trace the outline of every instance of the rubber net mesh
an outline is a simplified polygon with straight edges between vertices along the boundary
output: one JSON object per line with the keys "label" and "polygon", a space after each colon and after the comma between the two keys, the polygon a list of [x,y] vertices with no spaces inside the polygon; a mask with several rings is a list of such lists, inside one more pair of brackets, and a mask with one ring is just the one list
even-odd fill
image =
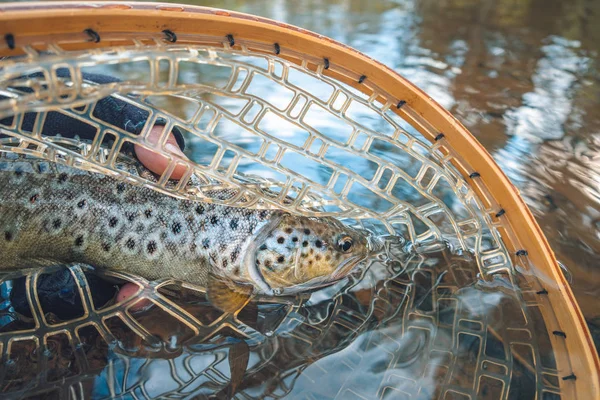
{"label": "rubber net mesh", "polygon": [[[62,398],[129,396],[138,398],[202,396],[225,390],[232,382],[231,356],[241,350],[233,338],[244,339],[251,359],[237,391],[238,398],[298,396],[302,398],[370,398],[412,396],[451,398],[506,398],[519,395],[560,396],[559,382],[565,371],[557,372],[553,349],[535,292],[542,286],[517,272],[531,269],[525,258],[510,256],[500,234],[511,235],[503,224],[500,209],[475,175],[468,183],[451,163],[462,161],[458,153],[407,105],[344,68],[287,51],[288,61],[260,44],[237,41],[235,50],[227,38],[195,38],[208,44],[174,44],[146,38],[119,47],[78,52],[51,45],[43,53],[26,47],[27,56],[3,60],[0,66],[0,112],[3,158],[16,153],[116,176],[182,198],[254,208],[278,207],[302,215],[331,215],[391,238],[391,262],[378,259],[331,290],[331,302],[300,298],[285,304],[252,304],[237,314],[220,314],[203,300],[203,291],[167,280],[152,283],[130,275],[104,272],[108,278],[139,284],[140,296],[103,309],[94,304],[83,265],[70,266],[84,310],[82,317],[67,321],[49,320],[35,292],[41,271],[26,275],[26,288],[33,315],[30,324],[0,334],[3,365],[0,387],[8,397],[54,391]],[[161,179],[151,180],[116,168],[122,149],[131,144],[153,147],[147,139],[151,126],[165,125],[158,150],[171,161]],[[95,114],[97,102],[106,98],[119,99],[137,108],[147,117],[134,127],[112,125]],[[92,143],[62,138],[44,128],[50,113],[59,113],[97,132]],[[187,161],[162,147],[168,132],[175,128],[185,136]],[[326,68],[369,87],[370,97],[324,74]],[[81,73],[101,73],[117,77],[121,81],[101,84],[84,80]],[[140,315],[127,308],[144,297],[156,306]],[[213,188],[231,188],[234,195],[225,200],[210,196]],[[175,184],[169,177],[177,165],[185,166],[184,178]],[[186,185],[193,175],[204,178],[205,186]],[[476,282],[502,291],[471,290]],[[36,114],[34,126],[24,127],[27,113]],[[166,325],[179,332],[176,341],[164,331]],[[432,144],[416,128],[438,137]],[[313,385],[326,373],[328,385]],[[381,372],[372,375],[373,362]],[[151,384],[160,375],[161,385]]]}

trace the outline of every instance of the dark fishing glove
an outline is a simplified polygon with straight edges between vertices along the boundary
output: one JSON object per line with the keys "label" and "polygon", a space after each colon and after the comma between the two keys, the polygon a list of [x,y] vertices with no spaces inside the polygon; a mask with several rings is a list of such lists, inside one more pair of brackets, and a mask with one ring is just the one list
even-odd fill
{"label": "dark fishing glove", "polygon": [[[149,116],[148,112],[122,100],[109,96],[98,101],[93,113],[94,117],[108,124],[127,131],[133,134],[139,134]],[[51,111],[47,114],[41,135],[51,136],[60,135],[70,138],[78,137],[85,140],[93,140],[96,134],[96,130],[93,126],[61,113]],[[119,82],[119,79],[107,75],[81,73],[84,80],[102,84]],[[35,123],[36,112],[25,113],[21,127],[25,131],[32,132]],[[179,146],[183,152],[185,146],[184,139],[180,131],[175,127],[172,132]],[[58,77],[69,77],[68,69],[60,69],[56,71]],[[12,116],[0,120],[0,125],[12,125]],[[33,92],[28,88],[19,88],[24,91]],[[124,151],[131,152],[131,148],[125,147]],[[33,77],[42,75],[38,73],[30,75]],[[7,136],[0,134],[0,138]],[[160,119],[157,124],[161,125]],[[5,98],[0,95],[0,99]]]}
{"label": "dark fishing glove", "polygon": [[[45,314],[52,313],[62,320],[66,320],[80,317],[85,313],[75,280],[69,271],[65,268],[52,273],[41,275],[38,280],[37,294]],[[106,281],[93,274],[85,273],[86,279],[91,293],[94,306],[100,308],[113,298],[117,292],[117,286]],[[14,280],[10,298],[14,310],[24,316],[32,317],[30,306],[27,300],[25,278],[21,277]]]}

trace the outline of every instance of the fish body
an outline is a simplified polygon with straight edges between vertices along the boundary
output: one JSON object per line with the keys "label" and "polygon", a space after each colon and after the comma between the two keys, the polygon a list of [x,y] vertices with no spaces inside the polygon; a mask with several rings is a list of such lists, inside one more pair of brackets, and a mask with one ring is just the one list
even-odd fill
{"label": "fish body", "polygon": [[332,218],[311,218],[295,216],[279,210],[255,210],[180,199],[112,177],[46,161],[22,157],[0,156],[0,270],[10,270],[77,262],[115,271],[125,271],[149,279],[172,278],[191,284],[208,287],[212,276],[217,276],[233,283],[251,286],[254,293],[269,295],[291,293],[323,285],[340,279],[367,255],[367,242],[364,236]]}

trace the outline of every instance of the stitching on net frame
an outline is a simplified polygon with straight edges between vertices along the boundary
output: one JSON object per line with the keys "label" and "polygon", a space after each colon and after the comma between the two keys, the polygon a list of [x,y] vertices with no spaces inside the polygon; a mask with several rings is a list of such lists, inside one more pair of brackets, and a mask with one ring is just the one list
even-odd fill
{"label": "stitching on net frame", "polygon": [[4,37],[6,43],[9,49],[13,50],[14,48],[15,50],[15,39],[13,34],[7,33]]}

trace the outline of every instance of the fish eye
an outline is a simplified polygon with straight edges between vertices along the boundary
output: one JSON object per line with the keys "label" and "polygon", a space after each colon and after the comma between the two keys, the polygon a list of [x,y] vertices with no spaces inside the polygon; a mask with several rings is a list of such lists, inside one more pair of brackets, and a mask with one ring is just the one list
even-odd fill
{"label": "fish eye", "polygon": [[338,242],[338,248],[343,252],[348,252],[351,248],[353,244],[353,240],[352,238],[348,236],[343,236]]}

